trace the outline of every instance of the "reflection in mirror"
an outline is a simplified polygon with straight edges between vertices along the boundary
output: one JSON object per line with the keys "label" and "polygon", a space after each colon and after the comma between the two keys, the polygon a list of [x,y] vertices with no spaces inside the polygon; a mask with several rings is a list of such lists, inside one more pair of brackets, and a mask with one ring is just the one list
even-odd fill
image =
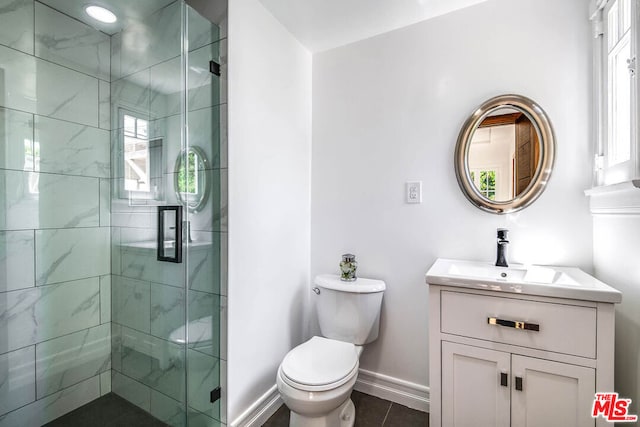
{"label": "reflection in mirror", "polygon": [[456,146],[454,162],[457,180],[464,195],[473,205],[487,212],[501,214],[518,211],[534,202],[546,188],[553,167],[555,155],[555,138],[552,126],[545,112],[532,99],[519,95],[501,95],[490,99],[474,110],[462,126]]}
{"label": "reflection in mirror", "polygon": [[514,108],[504,107],[491,112],[478,126],[473,135],[469,149],[468,158],[469,173],[475,187],[482,196],[490,200],[501,202],[508,201],[523,193],[529,185],[536,173],[540,157],[540,144],[537,130],[526,114]]}
{"label": "reflection in mirror", "polygon": [[198,212],[203,208],[207,200],[209,182],[207,178],[208,160],[204,152],[199,147],[191,147],[185,152],[183,151],[176,160],[174,185],[177,198],[186,205],[190,212]]}

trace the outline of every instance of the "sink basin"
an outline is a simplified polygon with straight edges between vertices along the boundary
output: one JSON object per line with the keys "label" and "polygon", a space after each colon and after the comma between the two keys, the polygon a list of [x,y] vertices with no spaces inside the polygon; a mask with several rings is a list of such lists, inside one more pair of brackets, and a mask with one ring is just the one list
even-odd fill
{"label": "sink basin", "polygon": [[531,266],[517,265],[509,267],[497,267],[489,263],[465,262],[457,261],[449,263],[447,272],[453,276],[483,279],[488,280],[519,282],[527,282],[543,284],[561,284],[575,286],[580,285],[568,275],[551,267]]}
{"label": "sink basin", "polygon": [[533,266],[514,264],[507,267],[497,267],[489,262],[481,262],[447,259],[438,259],[428,271],[426,277],[426,283],[437,285],[444,285],[515,293],[616,303],[621,302],[621,293],[577,268],[548,266]]}

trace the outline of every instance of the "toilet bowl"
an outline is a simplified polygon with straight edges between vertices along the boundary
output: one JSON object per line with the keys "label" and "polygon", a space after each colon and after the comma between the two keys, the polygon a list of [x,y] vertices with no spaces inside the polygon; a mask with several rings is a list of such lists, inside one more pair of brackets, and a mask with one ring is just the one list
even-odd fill
{"label": "toilet bowl", "polygon": [[315,336],[289,352],[279,367],[277,377],[277,385],[284,402],[291,411],[290,426],[297,427],[352,427],[355,419],[355,410],[353,404],[349,398],[356,382],[359,365],[359,357],[363,348],[350,343]]}
{"label": "toilet bowl", "polygon": [[290,410],[290,427],[353,427],[355,420],[355,408],[350,396],[356,382],[359,368],[359,358],[363,350],[363,345],[373,341],[378,338],[380,309],[385,285],[383,281],[368,279],[358,279],[352,282],[344,282],[336,275],[323,275],[316,277],[314,284],[318,285],[314,290],[319,299],[317,304],[319,325],[323,336],[315,336],[291,350],[284,358],[278,369],[276,381],[279,392],[285,404]]}
{"label": "toilet bowl", "polygon": [[213,335],[213,317],[209,315],[189,322],[187,328],[183,325],[177,328],[170,333],[167,341],[163,340],[164,348],[160,351],[155,351],[153,357],[158,358],[159,367],[164,370],[168,369],[173,365],[182,366],[184,355],[184,343],[188,344],[188,349],[197,349],[207,354],[214,344],[212,339]]}

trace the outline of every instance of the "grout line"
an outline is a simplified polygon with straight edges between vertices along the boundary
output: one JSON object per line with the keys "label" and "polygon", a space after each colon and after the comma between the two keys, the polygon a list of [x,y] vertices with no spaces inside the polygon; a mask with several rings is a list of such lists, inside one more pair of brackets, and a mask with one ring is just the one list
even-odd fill
{"label": "grout line", "polygon": [[[68,227],[59,227],[33,228],[26,228],[4,229],[0,229],[0,233],[2,233],[32,231],[36,232],[41,231],[50,231],[73,230],[77,230],[100,229],[106,229],[110,226],[102,226],[96,225],[94,226],[90,226]],[[137,228],[135,227],[122,227],[125,228]],[[0,169],[0,173],[2,172]]]}
{"label": "grout line", "polygon": [[[30,347],[34,347],[35,352],[35,347],[48,342],[56,340],[60,338],[67,337],[76,333],[82,332],[101,327],[108,323],[103,323],[105,324],[100,324],[81,329],[71,332],[55,337],[31,344],[2,353],[0,353],[0,357],[10,353],[17,351],[26,349]],[[1,420],[1,414],[0,417]]]}
{"label": "grout line", "polygon": [[[79,20],[79,19],[57,9],[49,5],[44,3],[40,0],[35,0],[35,2],[39,3],[44,6],[81,24],[91,29],[101,33],[106,36],[108,36],[110,39],[112,35],[109,34],[91,25],[86,22]],[[34,10],[34,34],[36,29],[35,22],[35,7]]]}
{"label": "grout line", "polygon": [[8,110],[20,113],[28,114],[34,116],[33,119],[34,123],[32,127],[35,127],[35,117],[41,117],[53,120],[55,120],[67,123],[90,128],[105,131],[110,133],[111,129],[106,129],[98,127],[100,126],[95,126],[83,123],[47,115],[35,113],[32,111],[24,110],[11,107],[4,105],[0,105],[0,109]]}
{"label": "grout line", "polygon": [[[32,232],[33,242],[33,280],[32,284],[34,285],[30,287],[31,288],[37,288],[37,279],[38,267],[37,269],[38,264],[38,260],[39,256],[38,256],[36,239],[37,235],[37,229],[33,229]],[[26,231],[30,231],[32,230],[24,230]],[[5,232],[9,232],[7,231],[2,231]],[[25,289],[29,289],[30,288],[25,288]]]}
{"label": "grout line", "polygon": [[[97,127],[101,129],[103,129],[101,125],[101,93],[100,85],[101,87],[101,82],[99,79],[97,86],[97,112],[96,110],[97,116]],[[111,72],[111,68],[110,59],[109,60],[109,76]],[[109,86],[109,93],[111,92],[111,88]],[[110,42],[111,38],[109,38]],[[110,48],[110,43],[109,46]]]}
{"label": "grout line", "polygon": [[22,409],[26,407],[53,395],[57,393],[63,393],[67,390],[71,388],[79,385],[96,377],[99,379],[100,373],[90,377],[63,388],[57,391],[44,396],[38,399],[37,398],[23,405],[5,413],[0,415],[0,422],[8,415],[12,413]]}
{"label": "grout line", "polygon": [[390,411],[393,404],[393,403],[390,402],[389,407],[382,422],[382,425],[380,426],[384,427],[385,424],[388,417]]}
{"label": "grout line", "polygon": [[37,398],[38,394],[38,385],[37,376],[38,370],[37,349],[35,343],[33,346],[33,352],[34,360],[33,358],[34,384],[34,402],[38,400]]}
{"label": "grout line", "polygon": [[[147,64],[142,68],[124,75],[120,76],[114,80],[113,72],[110,72],[111,84],[131,77],[136,74],[146,71],[150,71],[154,67],[182,58],[183,54],[179,53],[180,54],[164,59],[163,59],[156,63],[151,64]],[[211,46],[215,44],[219,44],[227,38],[225,37],[193,49],[190,49],[185,52],[188,56],[197,50],[203,49]],[[218,48],[218,60],[221,57],[220,50],[222,49]],[[124,28],[121,32],[127,31]]]}
{"label": "grout line", "polygon": [[[31,152],[33,156],[32,167],[30,172],[36,172],[35,152],[36,126],[36,114],[34,113],[29,113],[30,117],[31,145]],[[26,170],[23,165],[23,170],[26,171]],[[7,111],[6,107],[2,107]]]}
{"label": "grout line", "polygon": [[36,37],[37,26],[36,17],[36,4],[35,0],[32,4],[32,18],[33,28],[32,26],[33,32],[33,51],[32,55],[36,58],[36,46],[37,42]]}
{"label": "grout line", "polygon": [[13,51],[42,61],[76,73],[86,77],[88,77],[96,81],[103,81],[108,82],[108,81],[96,76],[83,71],[77,70],[69,66],[58,63],[52,60],[41,57],[35,54],[35,32],[34,34],[34,53],[32,54],[11,46],[0,43],[0,46],[4,48],[9,49]]}
{"label": "grout line", "polygon": [[[69,284],[81,281],[84,281],[97,278],[111,274],[110,272],[105,274],[95,275],[57,282],[43,284],[17,289],[6,291],[0,291],[0,296],[15,292],[27,291],[37,289],[47,289],[50,287]],[[210,293],[205,291],[199,291],[201,292]],[[0,231],[1,234],[5,232]],[[138,280],[137,278],[132,280]],[[171,286],[170,284],[166,286]]]}
{"label": "grout line", "polygon": [[21,169],[17,169],[1,168],[0,172],[28,173],[42,175],[49,175],[68,177],[76,178],[97,179],[111,179],[109,178],[92,175],[82,175],[65,173],[45,171],[34,171]]}
{"label": "grout line", "polygon": [[[58,393],[62,393],[71,388],[79,385],[95,378],[100,382],[100,377],[101,373],[108,371],[103,371],[89,377],[80,380],[74,383],[64,387],[58,390],[42,396],[40,398],[36,398],[32,403],[45,399]],[[100,391],[98,391],[98,399],[100,396]]]}
{"label": "grout line", "polygon": [[102,327],[103,323],[102,314],[102,282],[101,277],[103,276],[98,276],[98,313],[99,311],[98,317],[99,319],[99,323]]}

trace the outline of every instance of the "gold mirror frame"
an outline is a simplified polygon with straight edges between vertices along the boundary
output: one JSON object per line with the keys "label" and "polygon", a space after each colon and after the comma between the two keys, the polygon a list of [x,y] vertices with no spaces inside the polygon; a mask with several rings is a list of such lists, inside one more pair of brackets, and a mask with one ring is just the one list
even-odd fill
{"label": "gold mirror frame", "polygon": [[[528,206],[538,198],[546,187],[552,171],[555,157],[555,137],[552,126],[544,110],[532,100],[524,96],[510,94],[497,96],[490,99],[477,108],[464,124],[458,137],[454,162],[457,181],[463,193],[469,201],[481,210],[492,213],[501,214],[516,212]],[[538,167],[534,176],[527,188],[513,199],[506,201],[494,201],[483,196],[474,185],[471,179],[467,160],[472,137],[475,131],[486,117],[498,109],[507,107],[518,110],[526,114],[533,124],[538,134],[540,142],[540,159]]]}

